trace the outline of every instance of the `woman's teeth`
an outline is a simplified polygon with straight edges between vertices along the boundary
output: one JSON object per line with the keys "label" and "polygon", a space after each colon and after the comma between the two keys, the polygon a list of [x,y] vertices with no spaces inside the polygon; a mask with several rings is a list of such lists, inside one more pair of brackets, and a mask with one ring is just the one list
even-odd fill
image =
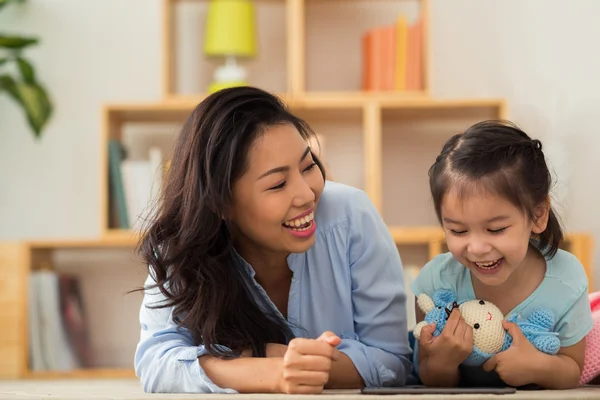
{"label": "woman's teeth", "polygon": [[289,228],[296,230],[305,230],[309,228],[314,218],[314,212],[311,212],[311,213],[303,217],[296,219],[284,222],[284,224],[283,225]]}

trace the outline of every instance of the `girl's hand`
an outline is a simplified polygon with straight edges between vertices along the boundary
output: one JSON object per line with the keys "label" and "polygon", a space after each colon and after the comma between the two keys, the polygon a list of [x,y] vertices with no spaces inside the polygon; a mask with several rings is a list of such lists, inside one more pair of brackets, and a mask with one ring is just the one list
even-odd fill
{"label": "girl's hand", "polygon": [[535,382],[535,377],[536,365],[540,363],[539,358],[542,353],[535,348],[523,334],[519,327],[516,324],[504,321],[503,326],[512,337],[513,341],[509,349],[496,354],[482,366],[485,371],[490,371],[495,370],[503,381],[508,385],[516,387],[528,384]]}
{"label": "girl's hand", "polygon": [[424,352],[424,356],[431,362],[434,360],[435,364],[445,366],[449,368],[456,368],[473,352],[473,336],[472,327],[468,325],[462,317],[458,308],[454,308],[450,315],[442,332],[439,336],[434,338],[435,324],[426,325],[422,329],[419,342]]}
{"label": "girl's hand", "polygon": [[331,332],[325,332],[317,339],[305,339],[299,338],[291,340],[288,346],[282,361],[280,373],[277,382],[276,392],[281,392],[289,394],[317,394],[322,392],[325,385],[329,379],[329,374],[331,369],[332,361],[339,359],[340,353],[335,347],[341,343],[341,339]]}

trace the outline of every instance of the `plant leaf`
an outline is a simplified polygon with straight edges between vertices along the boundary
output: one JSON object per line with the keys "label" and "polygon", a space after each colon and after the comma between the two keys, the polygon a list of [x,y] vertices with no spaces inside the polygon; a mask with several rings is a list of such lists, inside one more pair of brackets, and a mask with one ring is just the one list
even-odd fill
{"label": "plant leaf", "polygon": [[28,123],[33,130],[36,138],[39,138],[43,129],[50,118],[53,110],[48,96],[44,88],[40,85],[36,83],[18,82],[8,75],[2,75],[0,78],[0,90],[5,89],[10,95],[23,109],[27,118]]}
{"label": "plant leaf", "polygon": [[10,58],[0,58],[0,66],[1,66],[6,63],[9,59]]}
{"label": "plant leaf", "polygon": [[35,83],[35,73],[34,69],[30,63],[25,59],[21,57],[17,57],[16,59],[18,67],[20,71],[24,81],[31,84]]}
{"label": "plant leaf", "polygon": [[0,9],[6,5],[12,2],[24,2],[24,0],[0,0]]}
{"label": "plant leaf", "polygon": [[33,45],[38,43],[38,39],[33,37],[26,37],[14,36],[0,35],[0,48],[21,49],[28,46]]}
{"label": "plant leaf", "polygon": [[31,84],[18,82],[17,87],[29,124],[34,131],[36,138],[39,138],[44,127],[48,121],[52,113],[52,108],[47,94],[44,88],[36,83]]}
{"label": "plant leaf", "polygon": [[0,75],[0,90],[4,90],[8,92],[16,101],[20,102],[18,92],[16,89],[16,83],[12,77],[8,75]]}

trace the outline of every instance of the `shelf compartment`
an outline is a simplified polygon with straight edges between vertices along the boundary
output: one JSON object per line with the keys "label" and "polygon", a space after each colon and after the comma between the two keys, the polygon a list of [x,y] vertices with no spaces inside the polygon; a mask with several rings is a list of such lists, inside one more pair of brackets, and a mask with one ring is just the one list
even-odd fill
{"label": "shelf compartment", "polygon": [[[212,59],[205,56],[203,50],[205,25],[209,0],[163,0],[163,29],[162,33],[163,51],[163,98],[168,99],[176,99],[180,97],[200,96],[206,93],[208,86],[212,81],[214,70],[225,63],[223,58]],[[255,12],[257,35],[257,56],[249,60],[240,59],[239,64],[246,68],[249,84],[255,86],[278,92],[285,92],[287,85],[287,39],[286,16],[286,0],[252,0]]]}
{"label": "shelf compartment", "polygon": [[[33,274],[40,270],[55,271],[60,277],[64,274],[76,278],[80,293],[86,325],[87,348],[91,356],[91,364],[85,364],[72,370],[34,370],[30,362],[34,349],[30,345],[29,339],[26,340],[27,366],[23,374],[27,378],[55,378],[134,377],[132,359],[139,337],[139,329],[138,317],[142,299],[142,292],[127,293],[142,286],[147,276],[147,269],[138,255],[133,252],[133,247],[125,241],[104,238],[97,241],[87,240],[41,241],[29,242],[28,247],[30,255],[28,269]],[[60,335],[50,339],[41,339],[42,346],[50,340],[60,347]],[[59,310],[43,312],[46,318],[56,312],[61,319],[65,315]],[[36,329],[28,316],[27,320],[28,332]],[[30,304],[26,315],[35,311]],[[47,326],[42,332],[53,332]],[[44,296],[44,301],[54,301]],[[70,350],[63,349],[61,355]],[[72,343],[67,335],[67,343]],[[45,284],[52,281],[44,280]],[[32,288],[28,286],[30,294]]]}
{"label": "shelf compartment", "polygon": [[446,140],[456,133],[463,131],[474,123],[482,120],[500,118],[505,111],[503,102],[491,100],[483,101],[461,101],[431,102],[413,108],[405,107],[383,107],[382,112],[382,188],[383,197],[382,214],[387,224],[394,226],[436,226],[438,223],[430,196],[428,170],[441,150]]}
{"label": "shelf compartment", "polygon": [[421,96],[429,92],[428,62],[428,0],[410,0],[400,1],[378,0],[358,0],[338,1],[304,0],[300,11],[304,23],[297,32],[291,32],[302,37],[297,46],[301,54],[297,59],[304,62],[304,77],[302,89],[308,93],[315,92],[354,92],[362,90],[363,68],[363,37],[368,30],[378,27],[395,25],[400,14],[405,14],[409,25],[416,21],[421,15],[423,19],[423,27],[421,51],[422,55],[422,70],[423,84],[421,90],[407,91],[401,92],[406,96]]}
{"label": "shelf compartment", "polygon": [[336,109],[320,110],[300,108],[292,108],[292,112],[307,122],[319,137],[321,144],[321,158],[326,167],[327,179],[343,183],[363,189],[365,185],[364,178],[364,160],[353,155],[363,153],[362,109],[357,107],[353,109]]}

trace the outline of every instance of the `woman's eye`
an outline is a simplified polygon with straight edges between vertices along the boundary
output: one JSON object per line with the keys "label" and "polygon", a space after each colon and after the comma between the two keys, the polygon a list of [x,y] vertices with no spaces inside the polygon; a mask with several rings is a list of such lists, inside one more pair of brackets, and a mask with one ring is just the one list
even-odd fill
{"label": "woman's eye", "polygon": [[304,171],[308,171],[314,168],[317,165],[314,161],[313,163],[309,165],[309,166],[304,169]]}
{"label": "woman's eye", "polygon": [[464,235],[467,231],[466,230],[460,231],[455,230],[451,229],[450,230],[450,231],[453,235],[458,236]]}
{"label": "woman's eye", "polygon": [[507,227],[495,230],[488,230],[491,234],[495,234],[495,235],[503,233],[506,229],[506,228]]}
{"label": "woman's eye", "polygon": [[284,180],[282,183],[273,187],[269,188],[269,190],[275,190],[280,189],[284,187],[286,183]]}

